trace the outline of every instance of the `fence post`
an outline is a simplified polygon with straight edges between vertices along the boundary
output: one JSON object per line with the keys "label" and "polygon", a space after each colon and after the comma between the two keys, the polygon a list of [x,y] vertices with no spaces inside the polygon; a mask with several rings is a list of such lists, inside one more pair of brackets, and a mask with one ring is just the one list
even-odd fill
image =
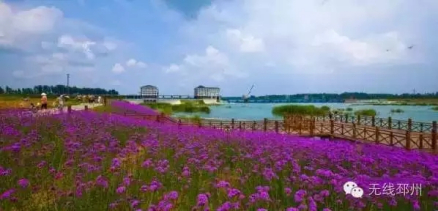
{"label": "fence post", "polygon": [[379,140],[380,132],[379,127],[375,127],[375,133],[376,131],[375,138],[375,143],[378,144],[379,144]]}
{"label": "fence post", "polygon": [[352,128],[353,132],[352,130],[353,134],[353,139],[356,139],[356,131],[357,133],[356,128],[356,123],[353,122],[352,124]]}
{"label": "fence post", "polygon": [[233,117],[231,120],[231,129],[234,129],[235,121]]}
{"label": "fence post", "polygon": [[178,122],[178,123],[179,128],[182,124],[181,119],[179,119]]}
{"label": "fence post", "polygon": [[310,136],[314,136],[314,131],[316,124],[315,126],[316,123],[315,118],[316,117],[312,116],[310,122]]}
{"label": "fence post", "polygon": [[406,149],[410,149],[411,147],[411,137],[412,123],[412,119],[408,119],[408,122],[406,134]]}
{"label": "fence post", "polygon": [[390,131],[390,146],[394,146],[393,136],[394,138],[393,134],[393,131]]}
{"label": "fence post", "polygon": [[333,114],[331,114],[329,115],[330,121],[330,138],[333,139],[334,137],[334,125]]}
{"label": "fence post", "polygon": [[243,122],[239,121],[239,130],[243,129],[242,128],[242,123]]}
{"label": "fence post", "polygon": [[276,119],[275,124],[275,132],[278,133],[279,133],[279,123]]}
{"label": "fence post", "polygon": [[72,111],[72,106],[70,105],[68,105],[67,109],[68,113],[71,113]]}
{"label": "fence post", "polygon": [[420,143],[419,144],[419,149],[423,149],[424,148],[423,143],[424,145],[423,140],[423,133],[420,133],[419,138]]}
{"label": "fence post", "polygon": [[256,121],[253,121],[252,130],[255,131],[256,129],[256,123],[257,125]]}
{"label": "fence post", "polygon": [[357,115],[357,125],[360,125],[361,124],[360,120],[361,122],[361,116],[359,115]]}
{"label": "fence post", "polygon": [[88,111],[88,105],[85,105],[84,108],[85,111]]}
{"label": "fence post", "polygon": [[390,117],[388,117],[388,129],[391,130],[392,128],[392,118]]}
{"label": "fence post", "polygon": [[266,118],[264,118],[264,124],[263,122],[264,126],[263,124],[263,130],[266,131],[267,131],[267,127],[268,119]]}
{"label": "fence post", "polygon": [[302,135],[302,129],[303,117],[301,116],[299,116],[299,121],[298,119],[299,123],[298,126],[299,128],[298,127],[299,133],[299,135]]}
{"label": "fence post", "polygon": [[432,126],[432,148],[433,150],[437,150],[437,122],[435,121],[433,121]]}
{"label": "fence post", "polygon": [[349,123],[348,122],[349,115],[347,114],[345,114],[345,123]]}
{"label": "fence post", "polygon": [[372,122],[372,127],[375,127],[375,116],[372,116],[371,122],[372,120],[371,124]]}

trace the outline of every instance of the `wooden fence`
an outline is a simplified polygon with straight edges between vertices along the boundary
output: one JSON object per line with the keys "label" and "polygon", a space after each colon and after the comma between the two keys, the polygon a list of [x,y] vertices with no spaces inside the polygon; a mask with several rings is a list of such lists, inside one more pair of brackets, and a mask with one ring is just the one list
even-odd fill
{"label": "wooden fence", "polygon": [[403,147],[407,149],[423,149],[437,151],[437,121],[430,123],[414,122],[410,119],[406,121],[398,120],[386,119],[371,117],[362,118],[359,116],[355,118],[347,118],[340,116],[331,115],[326,117],[312,117],[306,116],[293,115],[284,117],[287,124],[287,130],[296,131],[301,135],[320,136],[328,136],[332,138],[338,138],[357,141],[356,140],[386,145]]}

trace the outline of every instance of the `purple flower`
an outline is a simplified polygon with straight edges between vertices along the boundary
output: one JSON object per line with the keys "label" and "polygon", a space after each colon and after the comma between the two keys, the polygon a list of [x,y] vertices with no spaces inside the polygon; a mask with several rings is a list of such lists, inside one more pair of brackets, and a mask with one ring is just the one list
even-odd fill
{"label": "purple flower", "polygon": [[131,207],[133,208],[137,207],[140,203],[140,201],[138,200],[132,200],[131,203]]}
{"label": "purple flower", "polygon": [[232,209],[233,207],[231,203],[227,201],[228,202],[223,203],[217,210],[218,211],[227,211]]}
{"label": "purple flower", "polygon": [[100,186],[106,189],[106,187],[107,189],[109,185],[108,182],[103,176],[99,175],[96,179],[96,185]]}
{"label": "purple flower", "polygon": [[231,198],[232,198],[241,194],[240,190],[236,189],[232,189],[234,188],[228,190],[228,197]]}
{"label": "purple flower", "polygon": [[216,186],[219,188],[225,188],[230,187],[230,184],[227,182],[222,180],[218,182]]}
{"label": "purple flower", "polygon": [[21,178],[23,179],[18,180],[18,185],[22,187],[23,188],[27,187],[29,185],[29,181],[27,179]]}
{"label": "purple flower", "polygon": [[126,187],[124,186],[119,186],[116,190],[117,193],[120,194],[124,193],[126,191]]}
{"label": "purple flower", "polygon": [[197,206],[202,207],[206,205],[207,203],[208,205],[208,196],[205,194],[199,194],[197,197]]}
{"label": "purple flower", "polygon": [[3,199],[7,199],[11,197],[11,196],[15,191],[14,189],[10,189],[4,192],[0,195],[0,200]]}
{"label": "purple flower", "polygon": [[164,198],[167,200],[177,200],[178,198],[178,192],[176,191],[172,191],[170,192],[166,195],[165,196]]}

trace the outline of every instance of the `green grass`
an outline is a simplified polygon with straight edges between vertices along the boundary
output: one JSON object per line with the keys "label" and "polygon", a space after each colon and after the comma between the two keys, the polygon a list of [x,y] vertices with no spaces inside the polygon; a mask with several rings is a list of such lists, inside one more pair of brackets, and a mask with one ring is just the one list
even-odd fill
{"label": "green grass", "polygon": [[320,107],[316,107],[312,105],[284,105],[280,106],[275,106],[272,110],[272,114],[276,115],[277,116],[283,116],[289,114],[306,115],[310,115],[319,116],[328,115],[330,111],[330,108],[326,106]]}
{"label": "green grass", "polygon": [[117,110],[116,108],[111,106],[112,105],[103,105],[101,106],[97,106],[91,109],[92,110],[99,113],[109,113],[116,112]]}
{"label": "green grass", "polygon": [[194,115],[196,116],[191,116],[187,117],[187,116],[178,117],[178,119],[185,120],[191,123],[197,124],[201,123],[202,118],[198,115]]}
{"label": "green grass", "polygon": [[366,116],[376,116],[377,114],[376,110],[372,109],[361,109],[363,110],[358,110],[354,112],[355,115]]}
{"label": "green grass", "polygon": [[181,104],[174,105],[166,103],[145,103],[141,104],[169,115],[173,113],[204,113],[209,114],[211,110],[210,109],[202,100],[198,101],[181,101]]}
{"label": "green grass", "polygon": [[438,111],[438,106],[436,106],[431,109],[437,111]]}

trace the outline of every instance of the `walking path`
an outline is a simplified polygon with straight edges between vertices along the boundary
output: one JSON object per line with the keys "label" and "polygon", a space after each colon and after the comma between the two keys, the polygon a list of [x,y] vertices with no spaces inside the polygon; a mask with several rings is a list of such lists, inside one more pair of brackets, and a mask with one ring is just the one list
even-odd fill
{"label": "walking path", "polygon": [[[49,115],[58,114],[62,112],[57,108],[49,108],[51,109],[43,110],[39,110],[35,113],[34,113],[29,109],[24,110],[21,114],[27,115],[40,116],[45,115]],[[93,103],[81,103],[83,104],[76,105],[72,105],[72,110],[74,111],[78,111],[85,110],[85,106],[87,106],[89,110],[95,107],[100,106],[103,104]],[[67,107],[63,107],[63,112],[67,113]],[[8,113],[3,113],[6,114]]]}

